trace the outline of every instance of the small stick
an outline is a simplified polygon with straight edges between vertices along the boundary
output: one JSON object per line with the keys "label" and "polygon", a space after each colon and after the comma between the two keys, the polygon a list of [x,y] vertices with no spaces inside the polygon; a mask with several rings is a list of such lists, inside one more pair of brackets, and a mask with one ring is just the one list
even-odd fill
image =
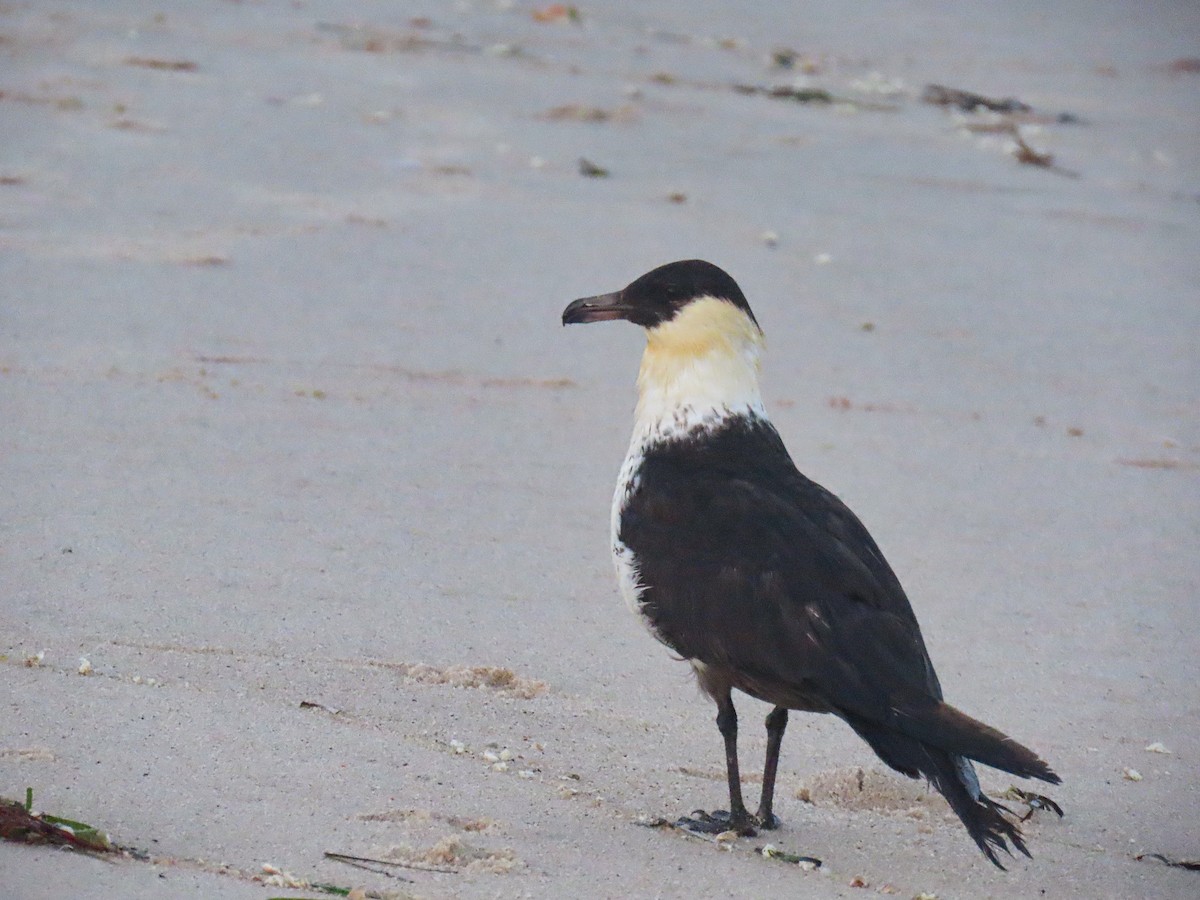
{"label": "small stick", "polygon": [[[434,866],[426,863],[378,859],[356,856],[329,851],[324,852],[325,857],[338,861],[353,865],[360,863],[369,863],[386,866],[402,867],[417,870],[448,874],[456,874],[457,870],[450,868]],[[360,864],[358,868],[367,868]],[[391,874],[385,872],[379,874]]]}

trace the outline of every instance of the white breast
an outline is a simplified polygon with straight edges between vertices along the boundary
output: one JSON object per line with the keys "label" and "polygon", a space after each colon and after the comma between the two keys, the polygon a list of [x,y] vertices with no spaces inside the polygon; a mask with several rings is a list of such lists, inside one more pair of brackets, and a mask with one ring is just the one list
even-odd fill
{"label": "white breast", "polygon": [[691,406],[677,407],[667,416],[660,419],[640,418],[619,474],[612,502],[610,528],[613,558],[620,592],[630,610],[642,616],[644,624],[653,631],[642,610],[642,597],[645,587],[634,550],[620,540],[622,513],[640,484],[642,463],[648,449],[656,445],[685,437],[700,431],[718,429],[725,420],[735,416],[748,417],[765,415],[760,402],[751,405],[739,404],[734,408],[703,406],[698,409]]}
{"label": "white breast", "polygon": [[635,434],[619,475],[613,499],[610,522],[612,550],[620,592],[631,611],[641,614],[641,596],[643,588],[634,552],[619,539],[622,512],[629,498],[637,487],[643,455],[643,446],[639,436]]}
{"label": "white breast", "polygon": [[638,378],[639,396],[632,439],[618,478],[611,511],[611,541],[619,588],[627,604],[650,627],[642,609],[645,587],[634,551],[620,540],[622,513],[642,478],[642,463],[649,448],[684,437],[702,429],[713,429],[730,416],[764,415],[757,379],[762,332],[744,312],[727,301],[709,297],[693,301],[674,318],[648,332],[648,341]]}

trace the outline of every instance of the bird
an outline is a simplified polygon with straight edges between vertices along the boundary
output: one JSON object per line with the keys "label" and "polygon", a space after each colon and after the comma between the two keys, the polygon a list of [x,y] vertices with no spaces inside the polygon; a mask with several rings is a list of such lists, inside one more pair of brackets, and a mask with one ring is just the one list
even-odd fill
{"label": "bird", "polygon": [[[620,291],[576,299],[562,313],[563,325],[625,320],[645,329],[633,434],[619,474],[611,511],[611,543],[620,592],[654,637],[691,666],[700,688],[717,704],[716,724],[724,743],[730,810],[692,813],[675,823],[694,831],[749,835],[781,826],[773,805],[780,750],[790,711],[834,714],[848,724],[889,767],[907,776],[924,779],[943,795],[985,857],[1003,870],[998,851],[1031,855],[1008,809],[983,793],[973,763],[1058,785],[1062,780],[1037,753],[943,701],[943,692],[909,599],[867,528],[838,497],[799,472],[763,405],[758,379],[764,334],[739,285],[714,263],[693,259],[668,263],[640,276]],[[737,748],[738,718],[731,694],[735,690],[770,704],[760,805],[752,816],[742,797]]]}

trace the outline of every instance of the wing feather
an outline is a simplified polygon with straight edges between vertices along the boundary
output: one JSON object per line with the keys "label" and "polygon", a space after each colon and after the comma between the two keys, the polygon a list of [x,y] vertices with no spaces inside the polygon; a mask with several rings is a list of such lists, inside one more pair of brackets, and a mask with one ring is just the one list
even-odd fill
{"label": "wing feather", "polygon": [[656,447],[645,455],[639,485],[622,514],[620,539],[635,552],[644,589],[643,607],[661,638],[684,656],[745,673],[767,700],[786,703],[789,691],[805,696],[815,706],[825,705],[878,721],[885,720],[899,695],[940,699],[941,693],[912,609],[902,587],[862,523],[838,498],[798,472],[771,424],[748,421],[704,438]]}

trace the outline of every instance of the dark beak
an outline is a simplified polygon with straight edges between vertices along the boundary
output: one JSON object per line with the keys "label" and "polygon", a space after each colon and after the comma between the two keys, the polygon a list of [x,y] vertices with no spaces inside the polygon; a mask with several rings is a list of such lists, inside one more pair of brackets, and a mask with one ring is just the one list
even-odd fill
{"label": "dark beak", "polygon": [[632,310],[625,302],[622,291],[578,299],[568,305],[563,312],[562,319],[564,325],[626,319]]}

